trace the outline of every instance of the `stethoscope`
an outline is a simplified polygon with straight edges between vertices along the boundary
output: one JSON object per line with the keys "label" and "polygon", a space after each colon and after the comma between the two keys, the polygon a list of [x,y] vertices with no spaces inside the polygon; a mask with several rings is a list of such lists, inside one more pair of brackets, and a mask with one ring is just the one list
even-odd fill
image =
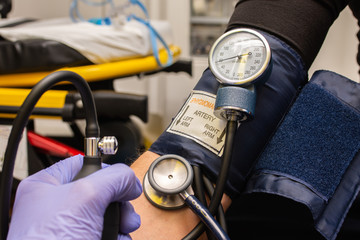
{"label": "stethoscope", "polygon": [[[143,180],[144,192],[145,196],[154,206],[164,209],[176,209],[188,205],[217,239],[229,239],[227,234],[225,221],[221,219],[222,208],[220,203],[224,190],[230,165],[234,139],[239,123],[250,120],[254,117],[256,98],[256,84],[263,83],[268,77],[271,71],[271,52],[268,42],[259,32],[249,29],[240,28],[228,32],[221,36],[214,44],[209,54],[209,63],[210,69],[220,84],[215,102],[214,115],[219,118],[227,121],[225,142],[220,171],[214,189],[211,183],[206,184],[210,198],[210,203],[208,208],[205,200],[199,201],[197,197],[202,195],[201,181],[208,181],[197,166],[191,166],[185,158],[177,155],[164,155],[155,160],[151,165]],[[184,239],[197,239],[205,229],[202,224],[198,224]],[[192,187],[193,178],[197,179],[195,192]],[[213,217],[218,210],[221,214],[217,218],[221,224]],[[192,168],[196,169],[195,174]]]}
{"label": "stethoscope", "polygon": [[151,165],[144,179],[144,192],[147,199],[155,205],[165,209],[174,208],[180,208],[185,204],[190,207],[193,212],[199,216],[202,221],[212,232],[218,239],[230,239],[206,207],[195,197],[191,186],[194,175],[191,165],[183,158],[177,155],[163,155],[155,160]]}

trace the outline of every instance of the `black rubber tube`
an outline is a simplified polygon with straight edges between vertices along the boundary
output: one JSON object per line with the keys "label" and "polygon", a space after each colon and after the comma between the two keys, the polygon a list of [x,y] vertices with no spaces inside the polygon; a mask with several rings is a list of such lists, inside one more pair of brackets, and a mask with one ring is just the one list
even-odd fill
{"label": "black rubber tube", "polygon": [[[62,116],[63,110],[62,108],[34,108],[32,112],[32,115],[53,116]],[[20,107],[14,106],[0,106],[0,112],[2,113],[15,114],[19,111]]]}
{"label": "black rubber tube", "polygon": [[[208,204],[206,200],[205,193],[204,184],[202,175],[203,175],[201,170],[199,166],[195,166],[195,165],[191,167],[193,167],[194,177],[194,187],[193,187],[195,195],[204,206],[208,207]],[[206,232],[208,240],[213,240],[214,238],[212,232],[208,229],[206,229]]]}
{"label": "black rubber tube", "polygon": [[[223,156],[220,171],[218,176],[214,193],[211,199],[209,207],[209,211],[214,215],[218,209],[219,205],[221,204],[221,200],[223,195],[229,169],[231,161],[234,142],[234,138],[237,130],[237,124],[238,124],[237,120],[229,120],[227,123],[226,137]],[[196,239],[205,231],[205,226],[201,221],[192,231],[183,238],[183,240],[191,240]]]}
{"label": "black rubber tube", "polygon": [[9,137],[4,159],[3,167],[1,176],[0,189],[0,234],[1,240],[6,240],[9,226],[9,219],[10,201],[13,178],[13,173],[17,151],[21,138],[21,136],[31,114],[36,104],[42,95],[54,85],[60,82],[67,81],[73,83],[81,95],[86,113],[86,120],[87,124],[85,132],[86,137],[99,137],[100,133],[97,118],[95,105],[91,90],[87,82],[82,77],[75,73],[68,71],[58,71],[60,72],[55,72],[47,76],[35,85],[25,100],[13,122],[12,130]]}
{"label": "black rubber tube", "polygon": [[[227,226],[225,217],[225,213],[223,208],[221,204],[220,203],[217,214],[217,219],[220,225],[223,229],[226,233],[227,231]],[[214,191],[214,187],[210,180],[205,176],[203,176],[203,179],[204,185],[209,196],[213,195]]]}
{"label": "black rubber tube", "polygon": [[204,185],[202,179],[202,174],[201,170],[199,166],[193,166],[194,176],[194,181],[195,185],[194,190],[195,195],[203,205],[207,206],[207,204],[205,196]]}

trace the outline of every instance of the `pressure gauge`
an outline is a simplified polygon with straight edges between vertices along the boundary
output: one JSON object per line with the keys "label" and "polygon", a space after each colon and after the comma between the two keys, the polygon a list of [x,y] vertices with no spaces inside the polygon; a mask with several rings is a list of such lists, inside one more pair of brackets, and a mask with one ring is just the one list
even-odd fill
{"label": "pressure gauge", "polygon": [[258,32],[251,29],[239,28],[240,29],[235,29],[225,33],[213,44],[209,54],[209,65],[212,72],[219,82],[228,85],[247,85],[255,83],[264,78],[271,69],[271,51],[267,40]]}

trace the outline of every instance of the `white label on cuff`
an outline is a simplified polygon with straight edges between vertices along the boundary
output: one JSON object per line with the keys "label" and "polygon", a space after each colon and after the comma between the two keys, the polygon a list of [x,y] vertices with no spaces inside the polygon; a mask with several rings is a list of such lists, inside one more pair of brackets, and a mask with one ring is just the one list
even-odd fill
{"label": "white label on cuff", "polygon": [[226,130],[226,121],[218,118],[213,114],[215,105],[216,95],[201,91],[193,91],[178,114],[172,122],[167,131],[168,132],[189,138],[216,154],[220,156],[222,155],[225,140]]}

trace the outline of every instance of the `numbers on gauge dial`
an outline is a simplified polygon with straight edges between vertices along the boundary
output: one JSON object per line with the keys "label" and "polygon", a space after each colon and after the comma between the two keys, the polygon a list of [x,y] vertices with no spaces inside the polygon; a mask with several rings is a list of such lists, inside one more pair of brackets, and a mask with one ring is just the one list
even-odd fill
{"label": "numbers on gauge dial", "polygon": [[255,39],[248,39],[245,43],[244,40],[238,41],[235,40],[227,42],[221,46],[217,50],[214,54],[214,60],[215,66],[220,74],[224,77],[235,81],[238,80],[246,79],[256,74],[261,68],[265,60],[266,56],[266,50],[261,40]]}

